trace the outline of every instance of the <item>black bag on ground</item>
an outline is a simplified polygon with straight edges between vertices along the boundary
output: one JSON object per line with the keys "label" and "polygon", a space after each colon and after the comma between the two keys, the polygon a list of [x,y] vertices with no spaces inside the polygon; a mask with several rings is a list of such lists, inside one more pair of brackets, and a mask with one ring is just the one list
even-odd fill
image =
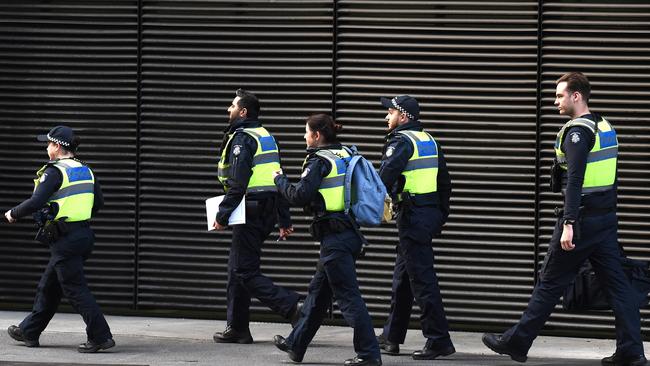
{"label": "black bag on ground", "polygon": [[[564,309],[571,312],[581,312],[593,310],[611,310],[611,307],[607,299],[606,290],[597,277],[590,262],[586,261],[579,271],[573,283],[564,292],[562,303]],[[624,271],[631,283],[634,295],[634,300],[638,303],[640,308],[647,306],[649,303],[648,294],[650,291],[650,262],[631,259],[623,256],[621,259]]]}

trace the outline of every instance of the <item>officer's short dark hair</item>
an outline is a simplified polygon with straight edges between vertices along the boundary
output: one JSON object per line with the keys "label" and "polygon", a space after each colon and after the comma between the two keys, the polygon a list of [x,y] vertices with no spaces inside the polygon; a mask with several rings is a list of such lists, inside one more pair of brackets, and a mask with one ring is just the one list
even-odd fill
{"label": "officer's short dark hair", "polygon": [[556,84],[563,82],[567,82],[567,86],[566,90],[570,93],[579,92],[585,102],[589,101],[591,89],[589,80],[585,75],[580,72],[569,72],[557,79]]}
{"label": "officer's short dark hair", "polygon": [[236,90],[236,96],[240,98],[238,102],[238,106],[243,109],[243,108],[247,108],[247,117],[252,118],[258,118],[259,114],[260,107],[259,102],[256,96],[250,92],[240,88]]}
{"label": "officer's short dark hair", "polygon": [[323,137],[325,143],[330,144],[338,142],[337,133],[342,130],[342,125],[335,123],[334,119],[328,114],[322,113],[317,113],[309,116],[307,120],[307,124],[310,131],[315,132],[319,132]]}

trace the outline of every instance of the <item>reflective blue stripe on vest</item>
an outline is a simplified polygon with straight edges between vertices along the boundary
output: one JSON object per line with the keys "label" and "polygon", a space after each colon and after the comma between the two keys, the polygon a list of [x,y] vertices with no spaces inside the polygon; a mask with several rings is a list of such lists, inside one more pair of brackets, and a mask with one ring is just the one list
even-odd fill
{"label": "reflective blue stripe on vest", "polygon": [[342,186],[344,185],[344,182],[345,176],[343,175],[339,176],[337,176],[328,178],[324,178],[321,182],[320,189],[332,188]]}
{"label": "reflective blue stripe on vest", "polygon": [[403,171],[408,171],[417,169],[438,168],[438,161],[437,157],[432,157],[434,158],[428,158],[412,160],[409,161]]}
{"label": "reflective blue stripe on vest", "polygon": [[279,154],[276,152],[271,152],[273,153],[260,154],[254,157],[252,162],[256,165],[275,162],[279,162]]}
{"label": "reflective blue stripe on vest", "polygon": [[49,198],[49,201],[57,200],[63,198],[73,195],[87,193],[94,193],[94,187],[93,183],[82,183],[84,184],[73,185],[59,190]]}
{"label": "reflective blue stripe on vest", "polygon": [[617,157],[618,149],[616,148],[608,148],[610,149],[606,149],[593,152],[589,153],[587,161],[587,163],[595,162],[612,158],[616,158]]}

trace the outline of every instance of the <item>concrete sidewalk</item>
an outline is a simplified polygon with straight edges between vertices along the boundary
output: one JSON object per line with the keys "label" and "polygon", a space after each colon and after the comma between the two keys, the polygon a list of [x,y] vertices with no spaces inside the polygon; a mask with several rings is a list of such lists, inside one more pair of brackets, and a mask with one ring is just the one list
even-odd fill
{"label": "concrete sidewalk", "polygon": [[[285,353],[276,349],[271,340],[274,334],[288,335],[291,329],[290,324],[266,323],[251,323],[251,332],[255,341],[254,345],[216,344],[212,341],[213,332],[225,329],[225,321],[169,318],[106,316],[118,346],[108,351],[92,354],[81,354],[76,351],[76,346],[85,341],[85,326],[80,316],[73,314],[57,314],[40,338],[41,348],[28,348],[7,336],[6,329],[12,324],[17,325],[27,314],[23,312],[0,311],[0,366],[27,365],[31,366],[56,364],[67,365],[105,364],[122,365],[293,365]],[[482,345],[480,333],[454,332],[451,336],[458,353],[446,358],[432,361],[414,361],[409,354],[422,347],[424,342],[419,330],[410,330],[400,356],[382,355],[384,365],[518,365],[506,356],[497,356]],[[587,339],[552,337],[539,337],[532,348],[527,365],[600,365],[600,359],[613,353],[615,345],[615,340]],[[341,365],[344,360],[355,356],[352,344],[352,329],[345,327],[323,326],[316,335],[302,363],[306,365]]]}

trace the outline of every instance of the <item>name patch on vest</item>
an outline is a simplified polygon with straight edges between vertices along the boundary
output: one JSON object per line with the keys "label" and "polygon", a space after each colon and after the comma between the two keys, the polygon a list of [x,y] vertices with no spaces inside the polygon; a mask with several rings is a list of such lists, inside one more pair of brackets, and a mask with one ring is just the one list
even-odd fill
{"label": "name patch on vest", "polygon": [[259,139],[261,147],[262,152],[272,150],[276,150],[276,144],[274,138],[271,136],[267,136],[263,137],[260,137]]}
{"label": "name patch on vest", "polygon": [[90,171],[87,167],[82,166],[82,167],[67,168],[66,170],[66,174],[68,175],[69,182],[72,182],[84,180],[92,180],[92,177]]}

